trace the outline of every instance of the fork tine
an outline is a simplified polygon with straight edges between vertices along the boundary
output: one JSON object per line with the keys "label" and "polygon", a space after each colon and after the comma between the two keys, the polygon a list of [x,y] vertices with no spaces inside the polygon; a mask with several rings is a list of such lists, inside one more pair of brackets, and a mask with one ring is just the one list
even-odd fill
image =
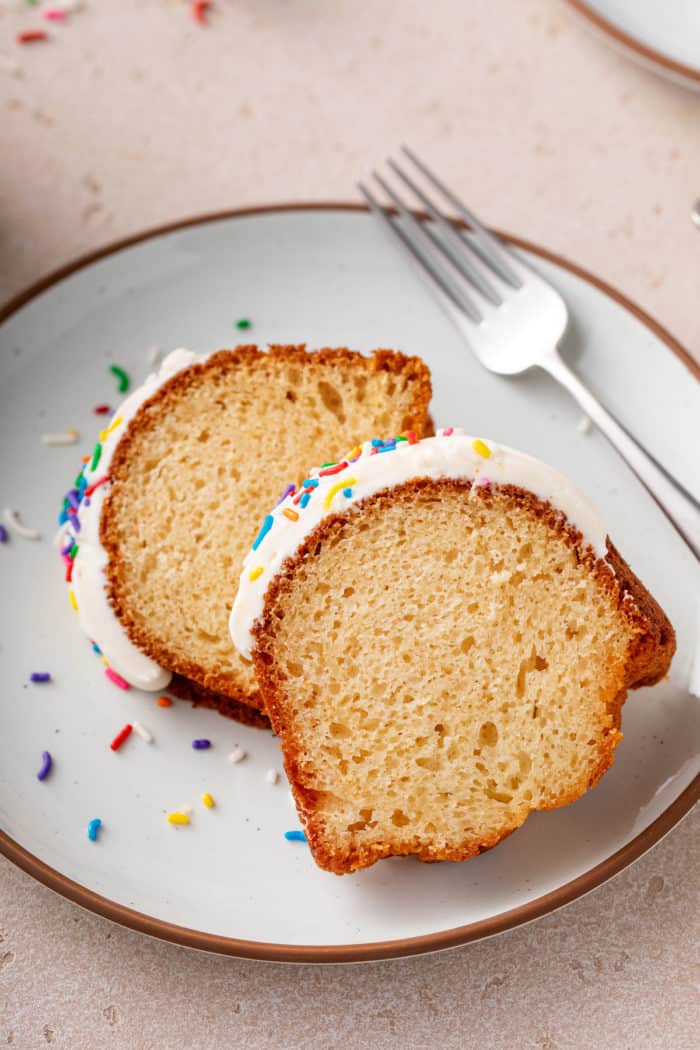
{"label": "fork tine", "polygon": [[[453,289],[453,297],[457,298],[461,306],[475,323],[481,323],[482,313],[471,297],[463,287],[464,279],[441,245],[428,230],[424,223],[418,220],[378,172],[374,171],[372,175],[416,237],[417,241],[428,248],[428,255],[433,273],[437,270],[444,282],[449,277],[449,284]],[[427,261],[425,255],[411,238],[405,238],[404,243],[411,242],[419,259],[426,265]],[[398,231],[399,225],[392,222],[392,227]],[[455,275],[459,280],[455,282]]]}
{"label": "fork tine", "polygon": [[480,255],[485,263],[493,269],[509,284],[515,288],[521,288],[522,282],[509,263],[507,257],[507,249],[480,222],[474,214],[406,145],[402,145],[401,150],[421,172],[453,206],[461,217],[471,228],[475,236],[475,248],[481,247]]}
{"label": "fork tine", "polygon": [[457,313],[461,316],[465,314],[477,324],[482,320],[476,308],[464,295],[458,295],[452,285],[416,246],[401,227],[391,219],[389,215],[363,183],[359,182],[358,188],[368,205],[371,211],[389,232],[400,240],[432,287],[435,293],[449,314],[453,316]]}
{"label": "fork tine", "polygon": [[[433,203],[427,195],[402,169],[393,159],[389,158],[386,163],[423,205],[439,227],[444,230],[449,239],[446,244],[440,246],[450,257],[452,261],[469,281],[495,306],[500,306],[503,300],[494,286],[469,259],[469,254],[475,254],[469,241],[460,236],[451,222]],[[460,254],[455,254],[448,249],[448,244],[453,244]],[[426,228],[426,233],[431,231]]]}

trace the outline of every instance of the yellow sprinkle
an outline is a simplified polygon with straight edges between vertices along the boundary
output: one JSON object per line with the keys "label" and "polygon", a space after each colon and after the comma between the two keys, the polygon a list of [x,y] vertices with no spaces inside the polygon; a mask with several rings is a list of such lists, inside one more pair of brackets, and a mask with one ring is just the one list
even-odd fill
{"label": "yellow sprinkle", "polygon": [[101,657],[101,660],[104,666],[109,666],[109,663],[107,659],[103,654]]}
{"label": "yellow sprinkle", "polygon": [[355,459],[360,457],[362,453],[362,448],[358,445],[349,452],[344,458],[344,459],[348,460]]}
{"label": "yellow sprinkle", "polygon": [[202,803],[208,808],[211,808],[215,806],[215,802],[213,796],[208,792],[202,793],[201,799]]}
{"label": "yellow sprinkle", "polygon": [[258,566],[252,570],[249,574],[249,579],[252,583],[261,576],[264,570],[262,566]]}
{"label": "yellow sprinkle", "polygon": [[188,814],[180,811],[176,811],[167,815],[167,820],[170,824],[177,825],[188,825],[190,822],[190,818]]}
{"label": "yellow sprinkle", "polygon": [[122,417],[118,416],[113,420],[108,428],[104,429],[100,432],[100,439],[103,443],[112,431],[113,432],[122,422]]}
{"label": "yellow sprinkle", "polygon": [[285,508],[283,511],[283,515],[292,521],[297,521],[299,517],[298,512],[290,508]]}
{"label": "yellow sprinkle", "polygon": [[68,435],[69,435],[74,438],[75,438],[79,437],[78,432],[75,428],[71,427],[67,430]]}
{"label": "yellow sprinkle", "polygon": [[327,493],[324,500],[324,505],[325,509],[329,509],[336,493],[346,488],[350,488],[357,483],[357,478],[348,478],[344,476],[342,480],[333,485],[331,489]]}
{"label": "yellow sprinkle", "polygon": [[475,439],[472,444],[473,449],[475,450],[477,454],[486,459],[490,458],[492,453],[490,448],[480,439]]}
{"label": "yellow sprinkle", "polygon": [[69,590],[69,597],[70,603],[73,609],[77,613],[78,611],[78,606],[77,599],[75,595],[74,591],[71,587]]}

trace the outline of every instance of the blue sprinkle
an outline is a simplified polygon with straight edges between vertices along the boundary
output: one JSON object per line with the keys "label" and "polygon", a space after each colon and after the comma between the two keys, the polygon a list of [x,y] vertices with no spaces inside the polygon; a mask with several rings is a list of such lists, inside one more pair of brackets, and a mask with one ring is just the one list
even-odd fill
{"label": "blue sprinkle", "polygon": [[305,835],[303,831],[299,830],[291,830],[284,833],[284,838],[288,841],[293,841],[306,842],[307,840]]}
{"label": "blue sprinkle", "polygon": [[82,474],[79,481],[78,490],[78,494],[79,498],[82,498],[82,494],[88,486],[88,481],[86,475]]}
{"label": "blue sprinkle", "polygon": [[300,508],[305,509],[309,502],[311,498],[311,492],[307,492],[302,495],[300,502]]}
{"label": "blue sprinkle", "polygon": [[306,479],[302,484],[301,488],[314,487],[312,488],[318,487],[319,483],[319,479]]}
{"label": "blue sprinkle", "polygon": [[58,519],[58,525],[62,525],[66,523],[68,519],[68,514],[65,506],[60,513]]}
{"label": "blue sprinkle", "polygon": [[51,674],[47,672],[33,672],[30,676],[30,681],[34,683],[43,683],[51,681]]}
{"label": "blue sprinkle", "polygon": [[395,445],[386,444],[381,447],[377,448],[377,453],[383,453],[395,450]]}
{"label": "blue sprinkle", "polygon": [[9,536],[7,530],[4,525],[0,524],[0,543],[4,543],[8,542]]}
{"label": "blue sprinkle", "polygon": [[383,447],[384,443],[384,441],[380,439],[372,439],[371,442],[372,447],[379,448]]}
{"label": "blue sprinkle", "polygon": [[42,754],[42,763],[40,768],[36,775],[39,781],[43,781],[48,775],[52,767],[52,757],[48,751],[44,751]]}
{"label": "blue sprinkle", "polygon": [[281,504],[287,497],[295,491],[295,485],[291,482],[285,489],[282,494],[278,501],[277,505]]}
{"label": "blue sprinkle", "polygon": [[101,818],[95,818],[89,821],[87,830],[89,841],[97,841],[98,833],[102,823]]}
{"label": "blue sprinkle", "polygon": [[271,528],[274,520],[272,515],[268,514],[265,518],[262,526],[252,546],[252,550],[255,552]]}
{"label": "blue sprinkle", "polygon": [[352,493],[352,488],[345,488],[343,491],[343,496],[344,496],[348,499],[352,498],[353,492]]}
{"label": "blue sprinkle", "polygon": [[97,643],[93,643],[92,646],[93,651],[99,655],[101,655],[101,650]]}
{"label": "blue sprinkle", "polygon": [[211,746],[211,740],[204,738],[199,739],[192,740],[192,748],[199,750],[209,749]]}

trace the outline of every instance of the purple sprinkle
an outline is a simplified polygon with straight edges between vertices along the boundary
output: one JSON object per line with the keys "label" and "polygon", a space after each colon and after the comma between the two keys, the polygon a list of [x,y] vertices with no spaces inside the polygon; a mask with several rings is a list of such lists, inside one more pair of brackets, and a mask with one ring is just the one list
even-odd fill
{"label": "purple sprinkle", "polygon": [[66,494],[66,498],[68,502],[75,510],[79,509],[80,502],[78,496],[78,489],[72,489]]}
{"label": "purple sprinkle", "polygon": [[4,525],[0,524],[0,543],[4,543],[8,542],[9,536],[7,530]]}
{"label": "purple sprinkle", "polygon": [[204,738],[199,739],[192,740],[192,746],[194,749],[201,750],[207,749],[211,747],[211,740]]}
{"label": "purple sprinkle", "polygon": [[287,497],[289,495],[295,491],[295,484],[290,483],[285,489],[278,501],[277,505],[281,504]]}
{"label": "purple sprinkle", "polygon": [[76,533],[80,532],[81,528],[79,520],[76,514],[70,513],[68,517]]}
{"label": "purple sprinkle", "polygon": [[66,545],[62,549],[61,547],[60,553],[62,557],[67,555],[71,551],[75,541],[72,537],[68,537],[68,541]]}
{"label": "purple sprinkle", "polygon": [[82,504],[85,507],[89,507],[91,502],[89,497],[85,497]]}
{"label": "purple sprinkle", "polygon": [[43,781],[48,775],[52,767],[52,757],[48,751],[44,751],[42,754],[42,763],[40,769],[36,774],[38,781]]}
{"label": "purple sprinkle", "polygon": [[45,683],[51,681],[51,674],[47,672],[34,672],[30,674],[30,681],[34,683]]}

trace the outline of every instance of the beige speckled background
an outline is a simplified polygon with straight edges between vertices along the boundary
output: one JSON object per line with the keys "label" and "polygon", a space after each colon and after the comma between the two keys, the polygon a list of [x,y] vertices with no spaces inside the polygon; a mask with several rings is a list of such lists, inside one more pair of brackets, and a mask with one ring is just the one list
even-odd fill
{"label": "beige speckled background", "polygon": [[[637,68],[590,35],[561,0],[354,0],[215,0],[208,28],[197,27],[179,0],[94,0],[62,26],[49,25],[50,42],[20,49],[13,40],[17,30],[43,24],[32,7],[0,8],[0,299],[75,255],[148,226],[201,212],[266,201],[352,198],[354,178],[404,138],[429,155],[486,220],[565,254],[610,281],[650,311],[697,354],[700,349],[700,232],[689,223],[690,204],[700,195],[700,98]],[[23,1048],[266,1048],[465,1047],[552,1050],[587,1047],[687,1050],[698,1046],[698,812],[694,813],[648,856],[594,894],[524,929],[438,956],[354,967],[294,968],[209,957],[151,941],[79,911],[3,861],[0,865],[0,1043]]]}

